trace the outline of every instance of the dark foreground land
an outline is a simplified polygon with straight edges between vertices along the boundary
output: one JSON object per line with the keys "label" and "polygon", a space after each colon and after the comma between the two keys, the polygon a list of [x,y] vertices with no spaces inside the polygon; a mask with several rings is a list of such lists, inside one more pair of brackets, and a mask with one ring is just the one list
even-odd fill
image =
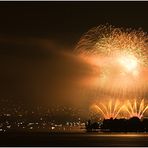
{"label": "dark foreground land", "polygon": [[0,135],[0,146],[148,146],[148,134],[143,134],[145,133],[140,134],[134,133],[129,133],[123,134],[125,133],[6,133]]}

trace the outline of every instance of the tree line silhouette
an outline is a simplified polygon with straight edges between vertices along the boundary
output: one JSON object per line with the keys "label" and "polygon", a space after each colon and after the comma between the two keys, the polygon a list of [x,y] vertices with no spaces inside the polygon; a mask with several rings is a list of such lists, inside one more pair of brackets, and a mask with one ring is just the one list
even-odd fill
{"label": "tree line silhouette", "polygon": [[137,117],[133,117],[129,119],[114,119],[112,118],[108,119],[104,119],[102,123],[101,124],[98,122],[93,122],[92,124],[91,120],[88,121],[86,125],[86,129],[88,132],[91,131],[99,130],[101,131],[118,132],[148,132],[148,119],[145,119],[141,120]]}

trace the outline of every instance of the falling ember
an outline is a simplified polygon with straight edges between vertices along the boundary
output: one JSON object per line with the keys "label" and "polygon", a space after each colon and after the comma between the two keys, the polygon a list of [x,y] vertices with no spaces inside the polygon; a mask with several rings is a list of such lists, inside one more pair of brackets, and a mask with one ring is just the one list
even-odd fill
{"label": "falling ember", "polygon": [[84,60],[93,66],[98,67],[99,71],[94,80],[93,84],[98,87],[100,94],[100,90],[103,93],[118,97],[133,97],[133,95],[137,97],[144,97],[147,92],[148,86],[148,81],[147,77],[148,71],[148,37],[147,33],[146,33],[139,29],[139,30],[116,28],[113,26],[108,25],[104,26],[105,25],[101,25],[91,29],[86,33],[82,36],[76,47],[75,52]]}
{"label": "falling ember", "polygon": [[98,105],[96,104],[92,105],[90,109],[91,109],[98,113],[101,113],[105,119],[108,119],[113,118],[113,119],[117,118],[117,117],[123,108],[125,106],[121,105],[121,104],[117,99],[114,103],[111,99],[108,103],[109,104],[105,104],[101,103]]}
{"label": "falling ember", "polygon": [[144,113],[147,111],[148,107],[148,105],[145,105],[144,103],[144,99],[142,99],[142,100],[139,104],[135,99],[134,101],[130,101],[128,100],[125,105],[126,106],[124,106],[126,111],[129,113],[130,117],[138,117],[140,120],[142,118]]}

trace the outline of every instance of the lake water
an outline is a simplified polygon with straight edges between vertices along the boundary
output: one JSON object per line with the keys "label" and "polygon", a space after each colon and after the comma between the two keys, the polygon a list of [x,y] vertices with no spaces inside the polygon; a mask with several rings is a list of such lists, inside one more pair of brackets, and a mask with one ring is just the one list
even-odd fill
{"label": "lake water", "polygon": [[140,134],[136,133],[92,133],[7,133],[9,134],[0,135],[0,146],[86,146],[84,147],[91,146],[119,146],[117,147],[124,146],[148,146],[148,134],[144,133]]}

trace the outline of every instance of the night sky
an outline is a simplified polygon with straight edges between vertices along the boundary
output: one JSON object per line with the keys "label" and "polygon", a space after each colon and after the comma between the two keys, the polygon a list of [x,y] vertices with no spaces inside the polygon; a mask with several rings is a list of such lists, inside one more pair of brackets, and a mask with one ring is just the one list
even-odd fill
{"label": "night sky", "polygon": [[147,14],[148,2],[0,2],[0,70],[1,68],[0,77],[0,98],[12,99],[16,101],[23,101],[27,103],[31,103],[42,102],[46,104],[51,104],[54,102],[60,102],[84,105],[88,103],[83,97],[85,93],[84,89],[88,89],[91,87],[86,84],[85,86],[81,85],[81,80],[85,77],[92,75],[90,67],[73,56],[73,50],[75,46],[82,34],[89,30],[89,29],[98,25],[108,23],[115,26],[120,27],[142,28],[146,33],[148,30],[148,16]]}

